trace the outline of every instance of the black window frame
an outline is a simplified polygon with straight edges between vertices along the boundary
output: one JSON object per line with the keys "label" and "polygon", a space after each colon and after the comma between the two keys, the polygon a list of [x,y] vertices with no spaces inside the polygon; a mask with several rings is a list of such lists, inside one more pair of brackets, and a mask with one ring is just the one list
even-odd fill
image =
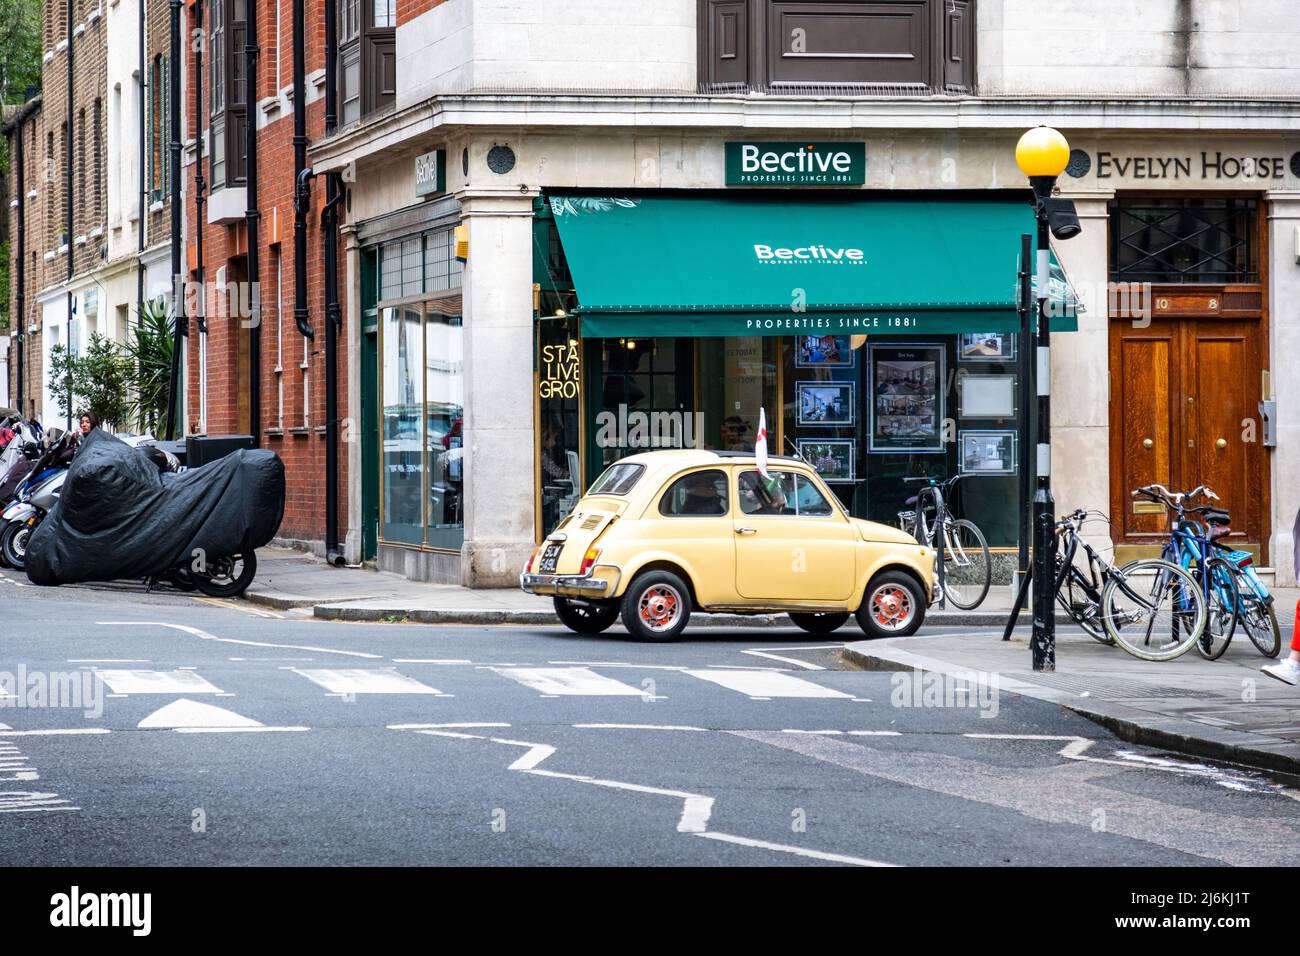
{"label": "black window frame", "polygon": [[208,111],[209,127],[208,162],[210,185],[213,190],[247,185],[246,127],[248,106],[245,47],[247,34],[247,0],[212,0],[208,29],[209,83],[210,93]]}
{"label": "black window frame", "polygon": [[[794,95],[917,95],[970,94],[976,93],[976,0],[697,0],[697,59],[700,92],[712,94],[767,92]],[[784,51],[778,46],[774,25],[785,15],[820,17],[875,17],[905,23],[917,42],[902,53],[827,51],[823,58],[814,51]],[[899,66],[915,63],[919,74],[905,80],[899,76]],[[800,76],[800,68],[783,57],[807,57],[807,76]]]}
{"label": "black window frame", "polygon": [[[347,126],[392,106],[395,101],[396,70],[395,65],[395,38],[397,15],[397,0],[338,0],[338,39],[339,45],[337,74],[340,125]],[[382,27],[376,23],[379,18],[386,22]],[[381,7],[384,12],[381,18],[376,13]],[[348,70],[355,70],[351,77]]]}

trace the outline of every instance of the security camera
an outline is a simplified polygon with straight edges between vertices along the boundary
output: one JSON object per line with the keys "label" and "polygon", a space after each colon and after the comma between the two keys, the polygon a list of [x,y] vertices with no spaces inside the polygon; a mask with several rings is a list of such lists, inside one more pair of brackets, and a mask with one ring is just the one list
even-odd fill
{"label": "security camera", "polygon": [[1048,197],[1043,200],[1051,233],[1057,240],[1066,240],[1076,237],[1081,231],[1081,227],[1073,200],[1056,197]]}

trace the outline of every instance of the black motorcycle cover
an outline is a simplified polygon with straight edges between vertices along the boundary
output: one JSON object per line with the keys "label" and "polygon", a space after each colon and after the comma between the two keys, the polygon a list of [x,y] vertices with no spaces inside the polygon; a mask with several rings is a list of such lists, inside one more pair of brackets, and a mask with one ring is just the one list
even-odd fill
{"label": "black motorcycle cover", "polygon": [[266,450],[240,450],[195,470],[163,476],[147,457],[110,434],[96,428],[85,439],[70,468],[59,501],[30,537],[25,566],[30,581],[43,585],[145,577],[190,564],[200,555],[212,558],[242,554],[267,544],[279,528],[285,504],[284,466],[278,456]]}

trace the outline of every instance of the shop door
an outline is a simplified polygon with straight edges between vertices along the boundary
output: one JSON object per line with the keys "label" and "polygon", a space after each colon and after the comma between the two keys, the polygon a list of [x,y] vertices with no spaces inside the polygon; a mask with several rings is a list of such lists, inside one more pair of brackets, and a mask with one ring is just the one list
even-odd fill
{"label": "shop door", "polygon": [[[1267,463],[1258,409],[1267,357],[1263,322],[1259,317],[1225,319],[1212,315],[1156,315],[1145,329],[1127,320],[1112,321],[1110,338],[1111,396],[1111,489],[1112,523],[1119,559],[1159,552],[1169,531],[1165,509],[1133,499],[1133,489],[1156,481],[1177,492],[1203,484],[1213,489],[1233,516],[1231,544],[1267,555],[1269,509]],[[1214,296],[1188,297],[1187,309],[1218,307]],[[1178,303],[1156,291],[1152,300],[1178,309]]]}

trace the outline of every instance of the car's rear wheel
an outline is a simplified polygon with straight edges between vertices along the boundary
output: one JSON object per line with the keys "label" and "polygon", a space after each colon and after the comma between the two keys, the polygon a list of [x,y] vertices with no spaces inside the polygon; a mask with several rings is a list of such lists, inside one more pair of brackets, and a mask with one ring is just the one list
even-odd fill
{"label": "car's rear wheel", "polygon": [[651,571],[639,575],[628,588],[622,600],[621,612],[623,624],[634,639],[642,641],[665,642],[676,639],[684,630],[691,614],[692,604],[689,589],[679,576],[667,571]]}
{"label": "car's rear wheel", "polygon": [[794,624],[805,631],[814,634],[827,634],[833,632],[845,623],[850,615],[846,613],[789,613],[789,617]]}
{"label": "car's rear wheel", "polygon": [[576,633],[592,635],[606,631],[619,617],[619,607],[617,603],[609,604],[575,603],[566,598],[557,596],[554,600],[554,608],[561,622],[568,628]]}
{"label": "car's rear wheel", "polygon": [[871,638],[902,637],[914,634],[924,621],[926,602],[925,592],[920,584],[908,574],[897,571],[886,571],[877,575],[867,586],[862,603],[856,613],[857,621],[864,632]]}

